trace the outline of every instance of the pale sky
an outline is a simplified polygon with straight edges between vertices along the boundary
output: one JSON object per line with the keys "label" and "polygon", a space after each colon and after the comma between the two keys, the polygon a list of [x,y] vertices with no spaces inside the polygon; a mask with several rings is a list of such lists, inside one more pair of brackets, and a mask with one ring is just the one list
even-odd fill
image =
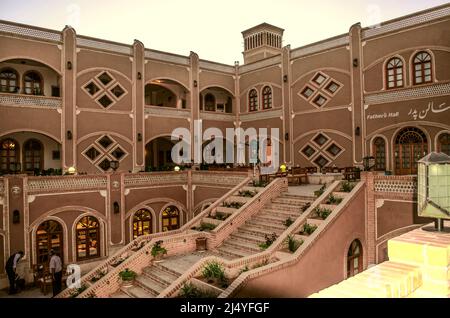
{"label": "pale sky", "polygon": [[62,31],[65,25],[72,25],[78,34],[130,44],[137,38],[148,48],[189,56],[189,51],[194,51],[203,59],[219,62],[232,65],[237,59],[242,64],[243,41],[241,31],[261,23],[266,22],[285,29],[283,45],[290,44],[292,49],[347,32],[350,26],[360,21],[363,27],[450,2],[441,0],[275,0],[142,0],[0,0],[0,19],[18,22]]}

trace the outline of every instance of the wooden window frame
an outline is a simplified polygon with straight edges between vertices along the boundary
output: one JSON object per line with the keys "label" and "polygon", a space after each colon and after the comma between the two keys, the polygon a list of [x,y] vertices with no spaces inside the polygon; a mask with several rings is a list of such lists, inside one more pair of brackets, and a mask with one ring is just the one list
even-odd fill
{"label": "wooden window frame", "polygon": [[[13,163],[17,164],[20,163],[20,145],[15,139],[7,137],[9,138],[0,139],[0,158],[2,158],[3,157],[3,143],[8,140],[12,141],[15,145],[15,162]],[[1,170],[1,164],[0,167],[0,171],[8,173],[12,173],[16,172],[16,170],[12,170],[11,163],[12,165],[11,158],[12,156],[8,153],[12,150],[10,149],[6,149],[8,155],[4,156],[4,157],[8,158],[6,160],[6,170]]]}
{"label": "wooden window frame", "polygon": [[[413,67],[412,71],[413,75],[413,81],[414,85],[419,85],[428,84],[433,82],[433,58],[431,54],[429,52],[425,51],[420,51],[415,54],[412,60],[413,62]],[[425,75],[425,69],[424,65],[426,64],[429,63],[430,65],[430,80],[425,82],[425,77],[428,75]],[[425,54],[429,56],[429,61],[420,61],[416,62],[416,60],[420,54]],[[416,66],[420,64],[420,77],[423,81],[419,83],[417,81],[418,77],[416,75]]]}
{"label": "wooden window frame", "polygon": [[263,109],[271,109],[272,107],[272,88],[269,86],[264,86],[262,91],[263,103]]}
{"label": "wooden window frame", "polygon": [[[9,67],[5,67],[5,68],[0,69],[0,91],[2,93],[18,93],[20,89],[20,82],[19,73],[13,68]],[[4,77],[1,75],[5,73],[8,72],[8,71],[16,76],[15,80],[16,86],[11,86],[11,78],[9,77]],[[1,80],[5,80],[7,81],[6,85],[1,85]],[[15,89],[11,92],[10,90],[12,87]],[[3,90],[3,87],[7,88],[5,89],[7,90]]]}
{"label": "wooden window frame", "polygon": [[[76,255],[77,261],[81,261],[98,258],[101,256],[101,231],[100,222],[98,218],[88,215],[90,216],[85,216],[78,220],[76,224],[76,247],[75,245],[76,251]],[[96,245],[97,253],[94,255],[90,255],[90,250],[88,244],[88,238],[90,230],[96,230],[96,234],[97,246]],[[79,246],[81,245],[80,241],[80,233],[85,231],[85,244],[86,256],[80,258],[79,251]],[[81,229],[78,229],[78,224],[82,223],[83,219],[88,219],[87,225],[89,222],[89,218],[93,219],[97,222],[97,226],[93,227],[85,227]]]}
{"label": "wooden window frame", "polygon": [[[175,230],[180,228],[180,223],[181,219],[180,217],[181,211],[176,207],[172,205],[167,207],[166,207],[161,214],[161,231],[164,231],[165,226],[164,225],[164,220],[168,219],[169,220],[169,224],[166,231],[168,231]],[[171,208],[178,213],[177,214],[176,216],[168,214],[168,209],[170,209]],[[172,219],[177,219],[177,225],[173,227],[172,226]]]}
{"label": "wooden window frame", "polygon": [[[22,152],[22,156],[23,156],[22,160],[23,164],[22,171],[25,171],[30,172],[35,170],[36,169],[43,170],[44,166],[44,147],[43,143],[39,140],[34,138],[30,138],[23,143]],[[39,168],[35,168],[34,166],[35,162],[35,157],[33,153],[31,157],[32,158],[31,163],[33,168],[31,170],[27,170],[26,168],[27,160],[28,158],[26,152],[30,150],[25,147],[31,142],[35,142],[40,145],[39,162]]]}
{"label": "wooden window frame", "polygon": [[249,112],[253,112],[258,111],[258,93],[256,89],[254,88],[250,90],[248,96],[248,106]]}
{"label": "wooden window frame", "polygon": [[[387,61],[385,69],[385,73],[386,89],[394,89],[401,88],[405,86],[405,80],[404,63],[402,59],[398,57],[392,57]],[[392,70],[394,79],[395,80],[391,81],[389,79],[389,71]],[[396,84],[399,80],[398,78],[401,74],[402,80],[401,78],[402,84],[400,85]],[[401,63],[398,65],[390,65],[391,63],[395,63],[395,61],[399,61]],[[395,84],[391,87],[389,86],[390,82],[391,83]]]}
{"label": "wooden window frame", "polygon": [[[29,70],[23,74],[22,82],[23,84],[23,90],[22,88],[23,94],[30,95],[44,96],[44,80],[42,75],[37,71],[33,70]],[[35,89],[34,84],[37,83],[39,83],[40,94],[32,93],[27,93],[26,90],[28,88],[25,84],[29,82],[33,83],[31,87],[34,92]],[[34,81],[36,80],[30,81],[29,81],[26,79],[27,77],[30,73],[34,73],[35,74],[39,77],[39,81]]]}
{"label": "wooden window frame", "polygon": [[[363,249],[362,244],[359,239],[354,239],[351,243],[347,251],[346,260],[347,266],[346,264],[347,274],[346,272],[347,278],[352,277],[362,272],[363,270]],[[359,249],[359,253],[357,254],[353,254],[355,249],[353,249],[353,243],[357,242]],[[358,258],[358,272],[356,273],[355,274],[354,259]],[[353,255],[348,255],[351,254]]]}
{"label": "wooden window frame", "polygon": [[[153,223],[153,219],[150,210],[146,209],[140,209],[133,214],[132,221],[132,235],[133,235],[132,239],[136,239],[138,237],[143,235],[152,234],[153,232],[153,227],[152,229]],[[144,222],[149,222],[149,233],[144,233],[143,226]],[[143,215],[144,213],[148,213],[148,218],[142,219],[138,219],[138,214]],[[139,224],[143,225],[142,226],[142,231],[139,231]],[[136,228],[135,226],[136,223]]]}
{"label": "wooden window frame", "polygon": [[[386,171],[386,164],[387,160],[386,153],[387,155],[386,148],[386,142],[384,138],[380,137],[376,137],[373,141],[372,146],[373,156],[375,159],[375,165],[374,170],[377,171]],[[382,145],[384,149],[383,151],[384,153],[384,161],[383,165],[379,164],[377,162],[377,158],[379,158],[378,154],[379,150],[378,150],[381,146],[381,144],[376,142],[380,141],[381,140],[383,145]]]}

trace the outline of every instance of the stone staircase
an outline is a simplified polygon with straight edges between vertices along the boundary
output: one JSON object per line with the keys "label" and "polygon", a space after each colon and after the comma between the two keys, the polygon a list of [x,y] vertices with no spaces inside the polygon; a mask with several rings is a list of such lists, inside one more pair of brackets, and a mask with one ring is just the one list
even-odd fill
{"label": "stone staircase", "polygon": [[314,197],[295,195],[284,192],[278,197],[274,199],[256,214],[254,215],[235,231],[218,247],[212,252],[228,260],[232,260],[258,253],[262,251],[258,244],[265,242],[265,236],[271,236],[274,232],[276,236],[280,236],[287,228],[283,223],[289,218],[294,222],[302,213],[302,208],[308,203],[313,201]]}

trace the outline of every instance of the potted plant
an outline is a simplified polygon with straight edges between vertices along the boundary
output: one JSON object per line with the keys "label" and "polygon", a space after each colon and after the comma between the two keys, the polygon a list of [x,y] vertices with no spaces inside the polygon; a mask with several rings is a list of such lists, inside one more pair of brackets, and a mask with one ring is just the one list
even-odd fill
{"label": "potted plant", "polygon": [[167,252],[167,251],[168,250],[161,246],[161,245],[163,241],[161,240],[157,241],[156,241],[153,246],[151,251],[151,255],[152,255],[155,261],[160,261]]}
{"label": "potted plant", "polygon": [[137,276],[136,272],[132,271],[127,268],[126,269],[122,271],[119,273],[119,277],[122,279],[122,286],[127,287],[128,287],[132,286],[136,276]]}

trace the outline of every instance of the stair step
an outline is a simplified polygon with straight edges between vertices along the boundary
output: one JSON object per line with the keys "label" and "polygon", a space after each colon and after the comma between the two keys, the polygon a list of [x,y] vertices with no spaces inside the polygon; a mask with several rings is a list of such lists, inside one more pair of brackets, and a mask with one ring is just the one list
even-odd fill
{"label": "stair step", "polygon": [[309,202],[312,202],[309,200],[298,199],[282,197],[277,197],[279,198],[272,199],[272,203],[283,204],[285,204],[297,206],[302,206]]}
{"label": "stair step", "polygon": [[127,287],[123,287],[121,288],[122,292],[126,293],[127,294],[131,297],[136,298],[155,298],[156,295],[153,294],[149,291],[145,289],[135,285],[136,286]]}
{"label": "stair step", "polygon": [[280,233],[284,231],[286,228],[283,224],[267,223],[267,222],[255,220],[253,218],[244,223],[252,227],[256,227],[264,229],[266,229],[269,231],[276,230],[280,231]]}
{"label": "stair step", "polygon": [[179,277],[179,275],[175,275],[174,273],[162,270],[159,268],[155,266],[150,266],[143,269],[143,273],[147,276],[153,279],[166,286],[167,287],[168,286]]}
{"label": "stair step", "polygon": [[265,240],[263,236],[258,236],[245,233],[243,233],[238,230],[238,231],[233,232],[230,236],[230,237],[248,241],[257,244],[265,242]]}
{"label": "stair step", "polygon": [[261,213],[262,214],[258,214],[253,217],[252,216],[252,220],[257,220],[263,222],[267,222],[285,225],[283,224],[289,217],[292,219],[291,220],[295,221],[296,217],[287,216],[277,216],[277,215]]}
{"label": "stair step", "polygon": [[305,195],[298,195],[292,194],[288,192],[284,192],[279,196],[285,198],[290,198],[303,200],[310,201],[315,201],[316,197],[313,195],[309,196]]}
{"label": "stair step", "polygon": [[265,205],[264,208],[276,210],[288,211],[292,211],[297,212],[301,211],[301,207],[299,206],[294,206],[286,204],[273,203],[269,203]]}
{"label": "stair step", "polygon": [[251,254],[252,253],[248,252],[234,248],[233,246],[228,246],[225,244],[222,245],[216,249],[219,253],[223,253],[234,256],[234,257],[239,258],[247,256]]}
{"label": "stair step", "polygon": [[162,263],[153,263],[152,267],[153,266],[160,270],[164,272],[166,272],[178,277],[182,275],[184,273],[175,270],[171,268],[165,267],[167,266],[162,265]]}
{"label": "stair step", "polygon": [[261,237],[264,238],[266,234],[267,235],[271,235],[273,233],[277,233],[275,234],[280,235],[283,231],[280,230],[264,229],[257,227],[250,226],[246,226],[238,229],[239,232],[248,234],[252,235],[256,235]]}
{"label": "stair step", "polygon": [[299,217],[302,213],[300,210],[296,212],[292,211],[282,211],[280,210],[263,208],[260,213],[261,215],[264,214],[277,216],[287,218],[290,216],[295,218]]}
{"label": "stair step", "polygon": [[165,286],[157,282],[157,281],[146,275],[138,275],[135,280],[135,284],[147,290],[156,296],[157,295],[163,290],[164,290]]}
{"label": "stair step", "polygon": [[111,298],[132,298],[128,294],[119,289],[119,290],[114,293],[108,296]]}
{"label": "stair step", "polygon": [[229,238],[223,243],[227,245],[227,246],[231,246],[237,249],[238,249],[251,252],[259,252],[260,248],[259,249],[258,243],[246,241],[239,239],[233,238]]}

